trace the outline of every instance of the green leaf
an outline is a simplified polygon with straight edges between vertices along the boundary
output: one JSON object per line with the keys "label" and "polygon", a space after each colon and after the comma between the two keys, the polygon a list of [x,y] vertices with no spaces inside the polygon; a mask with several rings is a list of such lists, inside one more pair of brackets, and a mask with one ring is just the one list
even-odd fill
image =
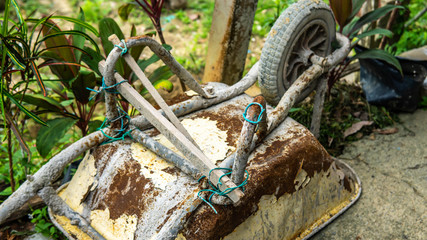
{"label": "green leaf", "polygon": [[[71,30],[67,31],[63,31],[57,32],[47,35],[46,35],[39,41],[35,44],[39,44],[44,41],[45,41],[50,38],[53,38],[64,35],[82,36],[91,42],[98,52],[100,51],[98,46],[96,42],[87,34],[83,32],[74,30]],[[72,44],[62,44],[65,45],[70,45]],[[68,41],[66,42],[68,43]]]}
{"label": "green leaf", "polygon": [[28,44],[23,39],[15,37],[8,36],[8,37],[4,38],[11,42],[19,42],[19,44],[18,46],[22,49],[23,49],[25,53],[24,58],[26,58],[30,57],[30,48]]}
{"label": "green leaf", "polygon": [[[25,94],[23,98],[22,98],[24,102],[28,103],[41,108],[54,112],[62,112],[63,108],[60,103],[51,98],[43,96],[44,95],[38,94]],[[18,99],[22,97],[22,95],[17,95]]]}
{"label": "green leaf", "polygon": [[94,88],[96,84],[96,77],[94,73],[94,72],[87,73],[81,72],[80,72],[76,79],[72,82],[71,87],[75,97],[77,101],[83,104],[87,104],[89,101],[89,99],[91,91],[90,91],[85,88]]}
{"label": "green leaf", "polygon": [[[116,34],[119,39],[124,39],[124,36],[120,28],[116,22],[113,19],[109,18],[105,18],[100,21],[99,26],[99,32],[101,40],[104,50],[105,56],[109,56],[108,55],[114,47],[114,45],[107,38],[113,34]],[[116,64],[116,69],[120,75],[121,75],[126,79],[127,79],[125,75],[125,66],[124,61],[123,59],[119,59]]]}
{"label": "green leaf", "polygon": [[3,94],[7,97],[16,105],[21,109],[24,113],[25,114],[33,119],[37,122],[45,126],[46,126],[46,123],[38,117],[38,116],[31,112],[22,105],[20,104],[18,100],[17,100],[8,92],[3,88],[2,91]]}
{"label": "green leaf", "polygon": [[398,8],[403,9],[405,8],[401,6],[391,5],[385,5],[385,6],[374,10],[362,16],[355,24],[348,33],[343,33],[350,36],[356,33],[362,27],[366,24],[370,23],[377,20],[385,15],[392,10]]}
{"label": "green leaf", "polygon": [[170,70],[168,66],[162,66],[158,68],[147,78],[153,83],[156,82],[160,80],[166,80],[170,78],[173,74]]}
{"label": "green leaf", "polygon": [[130,13],[134,9],[135,5],[130,3],[126,3],[126,4],[121,5],[118,10],[118,13],[120,17],[123,21],[127,21]]}
{"label": "green leaf", "polygon": [[83,19],[79,18],[82,16],[80,14],[83,14],[84,17],[84,15],[83,11],[82,11],[80,7],[81,12],[80,12],[79,17],[78,19],[64,16],[51,16],[50,19],[60,19],[68,21],[78,25],[90,31],[96,35],[97,36],[99,36],[99,34],[95,27],[94,27],[90,24],[85,22],[84,18]]}
{"label": "green leaf", "polygon": [[[168,80],[159,80],[155,82],[154,81],[153,85],[155,88],[156,89],[162,89],[168,92],[171,92],[173,89],[173,84]],[[148,93],[148,90],[144,88],[141,92],[141,95],[144,95]]]}
{"label": "green leaf", "polygon": [[104,121],[98,120],[93,120],[95,121],[90,121],[88,125],[88,133],[91,133],[97,131],[98,128],[100,128],[103,122]]}
{"label": "green leaf", "polygon": [[400,71],[401,75],[402,73],[403,75],[402,68],[399,62],[394,56],[387,52],[383,50],[377,49],[369,49],[362,52],[358,53],[350,59],[352,60],[350,61],[357,59],[378,59],[386,62],[393,66]]}
{"label": "green leaf", "polygon": [[[138,64],[142,71],[146,71],[144,70],[150,65],[156,62],[161,59],[155,54],[153,54],[149,59],[138,61]],[[169,51],[173,48],[169,45],[165,44],[162,46],[167,50]]]}
{"label": "green leaf", "polygon": [[74,99],[68,99],[70,100],[65,100],[60,102],[61,106],[65,107],[71,105],[74,101]]}
{"label": "green leaf", "polygon": [[77,121],[77,120],[69,118],[59,118],[55,119],[49,120],[47,122],[48,126],[41,127],[38,133],[36,140],[36,146],[39,153],[44,159],[48,155],[51,150],[65,134]]}
{"label": "green leaf", "polygon": [[[81,49],[84,47],[85,39],[83,36],[75,35],[73,35],[73,45],[80,49]],[[75,22],[74,29],[76,31],[85,32],[85,27],[82,26],[76,23]],[[74,51],[75,56],[77,64],[78,63],[80,63],[82,52],[76,51]],[[78,18],[79,20],[84,22],[85,20],[85,16],[83,11],[80,7],[80,10]],[[96,32],[96,29],[95,30]]]}
{"label": "green leaf", "polygon": [[353,19],[354,15],[355,17],[356,15],[360,10],[360,9],[366,1],[367,0],[353,0],[352,3],[352,12],[349,18],[349,19]]}
{"label": "green leaf", "polygon": [[[68,39],[64,36],[63,32],[52,29],[48,29],[44,27],[43,29],[43,33],[45,37],[37,43],[45,42],[46,48],[54,48],[59,46],[70,45]],[[58,76],[61,80],[66,82],[69,81],[77,76],[79,68],[75,66],[63,65],[57,65],[53,66],[48,66],[54,74]],[[68,62],[72,63],[76,62],[74,54],[71,48],[58,48],[51,51],[45,52],[44,51],[43,56],[49,56],[54,58],[61,62]]]}
{"label": "green leaf", "polygon": [[340,27],[340,29],[343,29],[344,26],[351,13],[352,9],[352,0],[330,0],[330,5],[333,12],[335,16],[337,22]]}
{"label": "green leaf", "polygon": [[[135,46],[130,49],[130,53],[131,55],[134,59],[137,62],[142,52],[145,47],[146,46]],[[131,37],[136,36],[136,29],[134,24],[132,24],[131,33]]]}
{"label": "green leaf", "polygon": [[21,14],[21,12],[19,6],[16,1],[17,0],[11,0],[11,3],[15,9],[17,15],[19,20],[19,22],[22,26],[21,30],[24,36],[25,36],[27,31],[27,27],[26,22]]}
{"label": "green leaf", "polygon": [[389,30],[381,28],[377,28],[375,29],[369,30],[362,33],[354,37],[358,38],[358,40],[362,39],[366,37],[378,34],[387,36],[388,37],[392,37],[393,34],[394,33]]}
{"label": "green leaf", "polygon": [[25,62],[25,61],[19,52],[17,51],[2,37],[2,42],[5,47],[6,52],[9,57],[18,69],[19,70],[25,70],[26,67]]}
{"label": "green leaf", "polygon": [[47,96],[47,94],[45,86],[42,79],[39,71],[37,65],[36,67],[35,61],[31,61],[30,64],[30,66],[33,72],[37,82],[42,92],[43,96]]}
{"label": "green leaf", "polygon": [[88,54],[82,56],[82,61],[87,64],[89,68],[94,71],[100,76],[102,76],[102,75],[99,70],[98,65],[100,61],[104,60],[104,58],[103,56],[92,49],[87,47],[84,48],[84,49]]}

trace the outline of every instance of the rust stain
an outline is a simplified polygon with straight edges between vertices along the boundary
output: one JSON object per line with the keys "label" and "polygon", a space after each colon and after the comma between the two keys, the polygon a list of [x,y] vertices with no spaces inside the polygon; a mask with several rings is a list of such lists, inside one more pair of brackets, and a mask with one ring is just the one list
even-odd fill
{"label": "rust stain", "polygon": [[148,196],[154,195],[155,190],[152,181],[140,174],[140,164],[133,160],[124,163],[124,168],[119,170],[115,176],[107,192],[106,196],[103,197],[98,205],[95,209],[98,210],[102,210],[109,209],[111,219],[118,219],[122,214],[142,216],[141,215],[144,209],[147,204],[146,199],[151,199]]}
{"label": "rust stain", "polygon": [[243,108],[239,106],[233,105],[229,105],[216,112],[206,111],[201,112],[194,115],[191,119],[200,118],[207,118],[214,121],[217,121],[217,127],[221,130],[227,132],[227,137],[226,142],[231,146],[236,146],[239,135],[241,130],[243,126],[243,121],[242,123],[243,118],[241,114],[236,114],[237,111],[243,113]]}
{"label": "rust stain", "polygon": [[[299,141],[290,141],[277,139],[273,141],[264,153],[258,153],[250,163],[247,169],[250,175],[246,189],[240,205],[236,206],[214,206],[219,214],[215,214],[212,209],[205,204],[197,209],[189,218],[185,227],[181,232],[187,240],[194,239],[219,239],[229,234],[240,224],[257,210],[260,199],[263,195],[270,195],[274,194],[278,198],[286,193],[292,193],[296,191],[294,181],[301,166],[311,178],[316,172],[326,171],[331,165],[333,160],[316,140],[311,136],[303,136],[301,133],[295,132],[295,138]],[[284,144],[290,145],[287,148],[293,151],[284,152]],[[304,158],[304,164],[301,163]]]}
{"label": "rust stain", "polygon": [[92,154],[94,156],[95,160],[95,166],[97,170],[99,177],[103,172],[106,166],[106,163],[117,150],[118,147],[114,144],[104,144],[106,145],[101,145],[95,148],[95,149]]}
{"label": "rust stain", "polygon": [[[188,96],[185,92],[177,95],[170,99],[165,99],[165,101],[169,107],[170,106],[175,105],[175,104],[180,103],[187,100],[192,98],[192,96]],[[153,107],[158,110],[160,108],[156,103]]]}

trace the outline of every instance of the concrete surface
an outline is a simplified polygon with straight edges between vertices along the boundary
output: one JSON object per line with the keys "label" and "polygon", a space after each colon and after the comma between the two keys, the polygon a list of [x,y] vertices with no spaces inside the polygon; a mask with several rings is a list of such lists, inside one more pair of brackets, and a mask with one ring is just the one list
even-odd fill
{"label": "concrete surface", "polygon": [[427,239],[427,110],[418,110],[413,114],[403,114],[399,115],[402,122],[396,125],[400,131],[391,135],[381,135],[376,133],[350,145],[345,149],[343,155],[337,157],[348,163],[358,174],[362,182],[362,194],[358,202],[324,229],[311,238],[315,240],[332,239],[353,239],[357,240],[372,239],[411,239],[422,240]]}

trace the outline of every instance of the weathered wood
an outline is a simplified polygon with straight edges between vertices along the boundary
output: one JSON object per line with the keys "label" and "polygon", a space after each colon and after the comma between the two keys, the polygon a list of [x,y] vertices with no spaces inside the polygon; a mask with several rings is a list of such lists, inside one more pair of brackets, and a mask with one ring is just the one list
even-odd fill
{"label": "weathered wood", "polygon": [[[174,113],[178,116],[182,116],[201,109],[206,108],[211,106],[228,100],[241,94],[256,82],[258,76],[259,62],[256,62],[244,78],[232,86],[219,90],[215,92],[216,96],[215,98],[206,99],[206,98],[199,96],[195,96],[183,102],[176,104],[171,107]],[[140,115],[135,117],[131,120],[131,124],[138,127],[140,129],[145,129],[151,126],[147,119],[142,115]],[[218,85],[217,83],[208,83],[209,86]]]}
{"label": "weathered wood", "polygon": [[[148,91],[156,102],[164,112],[166,116],[173,125],[189,140],[196,146],[199,147],[191,136],[181,123],[174,113],[171,110],[167,104],[149,80],[145,75],[131,55],[127,54],[122,55],[122,56],[131,69],[136,75],[139,79],[143,85]],[[113,44],[117,45],[121,44],[121,43],[117,36],[113,34],[108,38]]]}
{"label": "weathered wood", "polygon": [[[206,98],[214,98],[214,96],[204,90],[202,87],[187,70],[174,59],[170,52],[165,49],[162,45],[152,38],[147,36],[137,36],[126,39],[126,44],[128,49],[137,46],[146,46],[150,48],[170,69],[178,78],[184,82],[186,86],[200,95]],[[113,74],[115,64],[120,56],[122,51],[116,47],[110,53],[106,61],[107,66],[114,66],[108,68],[107,74]]]}
{"label": "weathered wood", "polygon": [[[247,162],[250,152],[250,148],[257,125],[248,121],[245,121],[242,128],[240,136],[238,140],[236,152],[232,170],[231,179],[236,185],[240,185],[243,181]],[[246,118],[251,121],[257,121],[258,116],[261,114],[261,107],[257,105],[251,105],[247,111]],[[253,103],[259,103],[263,101],[263,96],[259,96],[254,99]],[[264,111],[262,114],[265,114],[265,109]]]}
{"label": "weathered wood", "polygon": [[206,60],[206,64],[203,82],[222,82],[231,85],[240,80],[243,72],[249,44],[255,14],[258,0],[216,0],[212,23],[209,38],[208,52]]}
{"label": "weathered wood", "polygon": [[[229,178],[225,176],[221,178],[223,172],[219,170],[211,170],[218,167],[209,160],[199,148],[198,148],[190,141],[170,122],[133,88],[126,82],[125,82],[117,86],[118,90],[127,101],[145,116],[147,120],[163,134],[170,142],[176,146],[178,150],[182,152],[195,167],[201,171],[204,175],[209,176],[210,172],[210,181],[215,184],[218,183],[220,178],[223,184],[219,186],[220,190],[222,191],[228,188],[235,188],[236,186]],[[238,203],[243,194],[243,193],[240,189],[236,189],[227,195],[234,203]],[[116,72],[114,76],[119,83],[123,78]]]}

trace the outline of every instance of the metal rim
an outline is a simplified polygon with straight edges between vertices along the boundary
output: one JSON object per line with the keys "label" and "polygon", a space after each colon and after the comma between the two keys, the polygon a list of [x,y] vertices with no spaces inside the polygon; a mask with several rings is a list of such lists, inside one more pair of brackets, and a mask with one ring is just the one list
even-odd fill
{"label": "metal rim", "polygon": [[284,89],[288,89],[297,78],[312,65],[309,59],[311,55],[325,56],[328,54],[329,44],[327,32],[327,25],[324,21],[316,19],[316,20],[310,22],[303,27],[302,31],[298,33],[293,42],[289,51],[283,56],[284,66],[278,70],[280,71],[278,75],[282,77],[282,81],[279,81]]}

